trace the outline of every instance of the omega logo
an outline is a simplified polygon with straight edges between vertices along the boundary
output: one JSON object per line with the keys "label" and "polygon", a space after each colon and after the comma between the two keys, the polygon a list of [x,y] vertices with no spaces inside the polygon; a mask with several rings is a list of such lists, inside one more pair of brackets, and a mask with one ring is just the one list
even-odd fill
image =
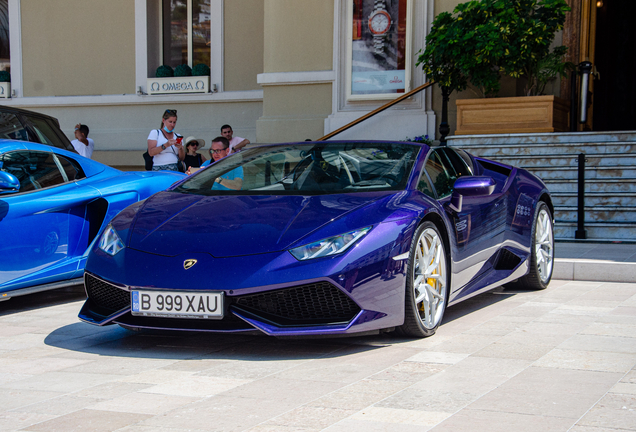
{"label": "omega logo", "polygon": [[150,90],[154,92],[162,91],[167,92],[190,91],[205,91],[205,84],[203,80],[197,80],[195,83],[186,81],[182,82],[170,82],[161,84],[157,81],[153,81],[150,85]]}

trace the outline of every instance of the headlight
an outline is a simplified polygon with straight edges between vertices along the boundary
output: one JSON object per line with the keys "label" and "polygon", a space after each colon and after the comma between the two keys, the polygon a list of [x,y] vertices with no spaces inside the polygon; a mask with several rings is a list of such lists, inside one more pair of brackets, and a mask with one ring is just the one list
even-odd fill
{"label": "headlight", "polygon": [[112,256],[116,255],[120,251],[124,249],[125,247],[119,236],[112,226],[108,225],[105,230],[100,239],[98,247],[103,251],[108,254]]}
{"label": "headlight", "polygon": [[372,228],[370,227],[364,228],[352,231],[295,248],[290,250],[290,252],[297,260],[305,260],[322,257],[334,255],[345,251],[368,232]]}

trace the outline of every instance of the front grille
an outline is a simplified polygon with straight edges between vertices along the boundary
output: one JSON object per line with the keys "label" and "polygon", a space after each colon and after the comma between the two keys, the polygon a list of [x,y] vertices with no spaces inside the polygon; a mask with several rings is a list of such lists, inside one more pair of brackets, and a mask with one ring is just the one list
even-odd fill
{"label": "front grille", "polygon": [[131,305],[131,296],[130,292],[103,281],[87,273],[85,275],[85,286],[88,297],[99,307],[113,313]]}
{"label": "front grille", "polygon": [[294,287],[238,297],[234,304],[239,308],[280,325],[304,325],[333,323],[350,321],[359,313],[360,309],[355,302],[339,289],[328,282],[321,282]]}

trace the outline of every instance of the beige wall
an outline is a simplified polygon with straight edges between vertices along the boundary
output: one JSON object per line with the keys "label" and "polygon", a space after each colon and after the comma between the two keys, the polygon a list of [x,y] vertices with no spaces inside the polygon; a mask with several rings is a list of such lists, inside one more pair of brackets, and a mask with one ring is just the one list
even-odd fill
{"label": "beige wall", "polygon": [[257,74],[263,73],[263,45],[264,23],[264,0],[233,0],[224,2],[224,91],[260,90],[261,86],[257,82]]}
{"label": "beige wall", "polygon": [[135,71],[134,0],[67,0],[63,2],[48,0],[21,0],[23,79],[24,96],[48,96],[114,94],[135,93]]}
{"label": "beige wall", "polygon": [[259,142],[278,142],[303,141],[308,138],[315,140],[324,135],[324,119],[331,114],[332,107],[331,103],[332,91],[332,84],[312,84],[310,85],[296,85],[268,86],[264,88],[263,116],[257,121],[257,137]]}
{"label": "beige wall", "polygon": [[334,14],[334,0],[265,0],[265,14],[264,72],[285,72],[331,70],[333,62],[333,36]]}

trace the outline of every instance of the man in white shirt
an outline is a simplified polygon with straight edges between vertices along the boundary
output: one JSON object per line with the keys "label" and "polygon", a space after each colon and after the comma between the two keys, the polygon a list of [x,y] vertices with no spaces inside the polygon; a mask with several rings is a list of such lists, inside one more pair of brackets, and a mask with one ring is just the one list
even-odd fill
{"label": "man in white shirt", "polygon": [[230,153],[233,153],[239,151],[248,144],[251,142],[247,139],[239,137],[233,137],[233,131],[231,126],[226,124],[221,127],[221,132],[222,136],[228,140],[230,144]]}
{"label": "man in white shirt", "polygon": [[70,142],[75,149],[80,155],[90,159],[94,150],[94,144],[93,140],[87,137],[89,133],[89,129],[87,125],[77,124],[75,128],[74,134],[76,139]]}

